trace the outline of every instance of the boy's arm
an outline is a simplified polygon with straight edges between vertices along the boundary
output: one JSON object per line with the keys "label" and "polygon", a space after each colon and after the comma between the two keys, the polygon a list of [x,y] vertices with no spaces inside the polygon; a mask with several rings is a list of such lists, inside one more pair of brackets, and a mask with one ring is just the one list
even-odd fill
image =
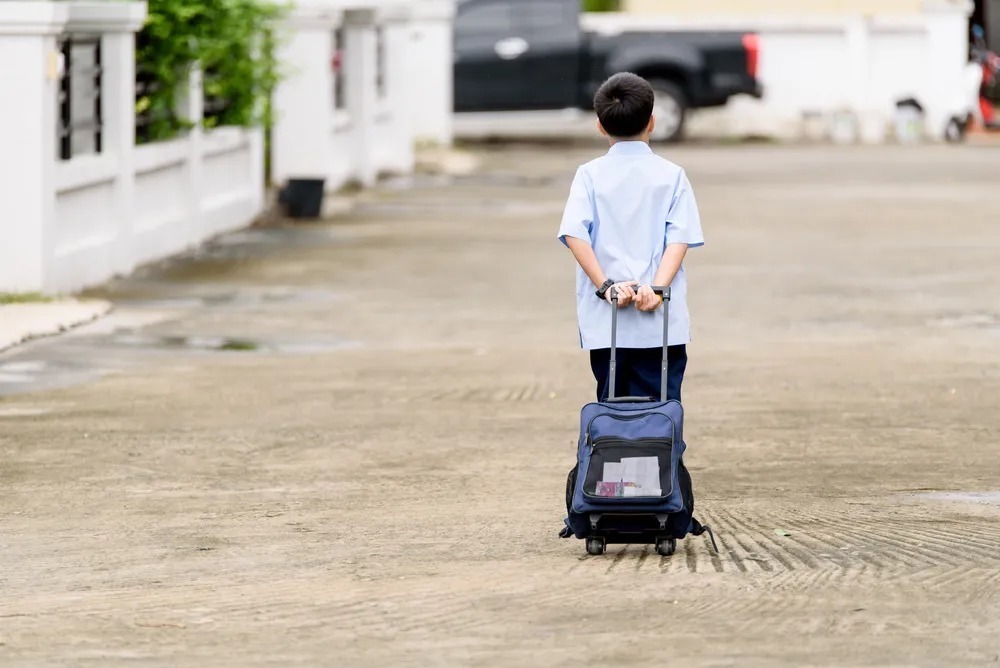
{"label": "boy's arm", "polygon": [[582,239],[566,236],[565,242],[576,260],[596,288],[600,288],[606,281],[607,277],[600,265],[598,261],[591,245]]}
{"label": "boy's arm", "polygon": [[[654,285],[667,286],[671,284],[679,269],[688,249],[700,246],[704,244],[699,211],[690,182],[683,170],[679,175],[674,190],[674,196],[667,215],[664,239],[665,250],[654,279]],[[641,290],[636,304],[640,310],[651,311],[658,309],[662,301],[650,290]]]}
{"label": "boy's arm", "polygon": [[654,279],[654,285],[659,286],[669,286],[673,281],[686,255],[688,244],[684,243],[672,243],[667,245]]}
{"label": "boy's arm", "polygon": [[[567,236],[565,242],[576,260],[596,288],[602,287],[607,278],[597,259],[591,244],[581,239]],[[635,291],[636,281],[619,282],[613,286],[617,291],[618,307],[625,307],[631,304],[636,295]],[[611,289],[606,292],[606,300],[610,302],[611,296]]]}
{"label": "boy's arm", "polygon": [[[666,248],[654,278],[653,285],[658,286],[670,286],[685,257],[688,247],[687,243],[669,243]],[[638,310],[647,312],[656,310],[662,302],[661,297],[655,294],[649,286],[644,286],[638,290],[636,301]]]}
{"label": "boy's arm", "polygon": [[[560,227],[558,237],[570,250],[586,274],[598,289],[604,284],[607,278],[597,259],[591,244],[590,232],[593,221],[593,207],[589,179],[581,167],[574,177]],[[615,285],[618,298],[618,306],[622,307],[630,305],[635,296],[634,287],[635,281]],[[606,301],[611,301],[611,289],[605,293]]]}

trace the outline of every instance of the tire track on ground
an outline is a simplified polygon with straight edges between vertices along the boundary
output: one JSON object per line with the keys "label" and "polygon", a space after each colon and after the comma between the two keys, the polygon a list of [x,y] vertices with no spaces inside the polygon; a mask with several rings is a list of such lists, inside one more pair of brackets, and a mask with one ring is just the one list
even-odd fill
{"label": "tire track on ground", "polygon": [[736,567],[738,572],[747,573],[748,571],[747,567],[729,544],[723,535],[726,532],[722,531],[716,535],[717,541],[722,548],[723,554],[728,553],[730,560]]}
{"label": "tire track on ground", "polygon": [[[831,583],[843,583],[853,578],[845,560],[823,561],[813,555],[817,553],[816,546],[809,546],[789,535],[780,538],[765,531],[761,535],[763,539],[775,545],[771,554],[777,558],[783,551],[789,556],[783,560],[779,559],[780,563],[791,562],[791,567],[786,568],[784,572],[776,572],[775,576],[779,579],[781,588],[796,589],[806,589],[818,586],[827,586]],[[862,562],[854,567],[854,573],[860,573],[868,566]],[[816,541],[817,545],[822,545],[822,541]]]}
{"label": "tire track on ground", "polygon": [[[876,571],[887,569],[888,565],[883,563],[876,554],[860,551],[855,555],[849,552],[854,546],[845,536],[834,534],[829,536],[815,531],[810,531],[808,527],[789,522],[789,527],[793,529],[791,539],[805,542],[811,540],[829,547],[833,549],[832,555],[836,555],[836,561],[845,569],[849,569],[853,566],[862,571],[866,571],[869,566]],[[851,559],[854,555],[857,559]]]}
{"label": "tire track on ground", "polygon": [[[721,550],[718,554],[711,546],[711,543],[707,535],[702,537],[709,554],[709,558],[715,571],[719,573],[727,572],[725,566],[725,562],[723,558],[724,554]],[[702,519],[706,520],[704,526],[710,526],[715,534],[716,521],[715,521],[716,515],[710,511],[702,515]],[[718,537],[716,534],[716,541],[718,541]]]}
{"label": "tire track on ground", "polygon": [[[997,559],[997,555],[1000,555],[1000,539],[990,541],[988,535],[981,538],[970,538],[969,533],[964,531],[951,533],[942,529],[930,527],[922,527],[923,535],[934,536],[941,544],[953,547],[955,543],[959,543],[963,546],[971,546],[976,548],[976,556]],[[1000,535],[1000,528],[997,533]]]}
{"label": "tire track on ground", "polygon": [[[692,573],[697,573],[698,567],[697,569],[698,564],[697,553],[693,546],[691,541],[687,540],[682,540],[685,557],[685,562],[689,572]],[[677,556],[677,551],[676,553],[672,556]]]}
{"label": "tire track on ground", "polygon": [[985,567],[974,567],[962,566],[960,567],[931,567],[912,575],[909,579],[924,586],[927,590],[934,591],[945,589],[950,592],[954,592],[957,584],[975,587],[969,595],[971,599],[1000,600],[1000,569]]}
{"label": "tire track on ground", "polygon": [[637,560],[635,568],[636,572],[640,571],[647,560],[650,550],[650,545],[645,545],[642,550],[642,551]]}
{"label": "tire track on ground", "polygon": [[572,573],[576,571],[582,566],[584,562],[594,559],[593,555],[585,554],[587,555],[578,556],[575,562],[570,565],[566,572],[568,574]]}
{"label": "tire track on ground", "polygon": [[[793,532],[790,536],[783,537],[788,541],[797,545],[802,549],[817,555],[814,559],[817,563],[817,573],[823,573],[813,578],[812,583],[827,582],[838,580],[845,581],[861,576],[868,571],[870,564],[864,560],[851,561],[843,551],[832,543],[817,536],[810,536],[803,538]],[[806,540],[812,540],[815,546],[808,545]]]}
{"label": "tire track on ground", "polygon": [[[891,550],[889,554],[905,565],[912,568],[937,564],[940,560],[944,560],[951,565],[957,566],[961,563],[950,555],[943,557],[938,552],[926,549],[920,546],[918,540],[910,533],[913,529],[907,528],[897,519],[892,526],[897,530],[906,528],[896,536],[890,535],[886,530],[887,526],[881,523],[863,520],[855,523],[855,531],[859,532],[858,537],[862,539],[869,538],[875,538],[875,546],[880,542]],[[831,520],[825,518],[817,517],[818,521],[828,526],[836,526]]]}
{"label": "tire track on ground", "polygon": [[[962,555],[956,553],[954,549],[968,546],[962,544],[960,533],[952,535],[940,530],[932,530],[922,524],[916,527],[903,524],[897,521],[892,526],[906,526],[908,534],[914,536],[913,540],[923,543],[928,543],[942,549],[933,553],[934,557],[943,554],[957,560],[953,565],[957,565],[968,562],[968,558],[963,560]],[[983,545],[976,543],[972,555],[978,559],[997,560],[996,554],[1000,551],[1000,542],[990,545]]]}
{"label": "tire track on ground", "polygon": [[620,550],[615,556],[611,564],[606,568],[606,573],[611,573],[624,559],[630,546],[629,544],[625,544],[627,545],[622,545]]}
{"label": "tire track on ground", "polygon": [[[829,535],[837,539],[844,541],[847,547],[856,551],[849,554],[860,558],[868,557],[876,567],[882,570],[890,568],[890,562],[884,561],[887,557],[907,567],[914,567],[926,562],[923,557],[905,554],[887,555],[884,550],[880,550],[879,541],[871,541],[872,537],[880,538],[876,533],[859,528],[846,529],[843,521],[832,520],[817,513],[809,514],[799,513],[798,518],[813,525],[824,527],[829,530]],[[879,550],[873,554],[862,551],[869,547]],[[802,527],[803,532],[807,532],[806,528]]]}
{"label": "tire track on ground", "polygon": [[[747,547],[747,544],[741,539],[736,525],[731,525],[722,513],[716,516],[717,521],[724,529],[729,531],[729,535],[734,543],[742,550],[745,556],[741,559],[746,569],[745,561],[749,561],[756,565],[757,569],[768,573],[773,572],[773,568],[770,563],[764,560]],[[734,552],[731,547],[731,552]]]}
{"label": "tire track on ground", "polygon": [[[754,536],[767,535],[761,530],[748,535],[750,540],[761,549],[762,553],[772,556],[786,571],[793,571],[797,570],[790,557],[791,555],[785,548],[785,547],[775,543],[773,548]],[[725,516],[727,523],[731,526],[743,526],[749,528],[749,523],[746,519],[742,519],[727,511],[720,511],[720,516]],[[810,567],[808,563],[800,561],[800,566],[806,568]],[[769,535],[767,540],[771,540]],[[781,552],[787,553],[787,556]]]}
{"label": "tire track on ground", "polygon": [[[666,556],[659,555],[659,569],[661,574],[685,574],[690,572],[687,568],[686,560],[682,559],[680,551],[675,551],[674,555]],[[679,546],[678,550],[682,549]]]}

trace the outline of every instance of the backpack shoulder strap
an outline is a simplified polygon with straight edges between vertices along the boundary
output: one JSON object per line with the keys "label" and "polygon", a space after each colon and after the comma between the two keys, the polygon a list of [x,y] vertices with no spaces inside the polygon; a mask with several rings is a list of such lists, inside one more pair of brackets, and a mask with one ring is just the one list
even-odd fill
{"label": "backpack shoulder strap", "polygon": [[706,532],[709,536],[714,550],[718,555],[719,551],[712,529],[707,525],[703,525],[696,519],[692,516],[691,521],[691,526],[689,533],[695,536],[700,536]]}

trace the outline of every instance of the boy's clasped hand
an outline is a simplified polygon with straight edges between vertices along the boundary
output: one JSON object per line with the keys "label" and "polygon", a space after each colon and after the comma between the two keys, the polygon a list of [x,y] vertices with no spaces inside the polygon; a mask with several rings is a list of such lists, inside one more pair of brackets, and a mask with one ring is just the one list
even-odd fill
{"label": "boy's clasped hand", "polygon": [[627,281],[615,284],[605,292],[605,299],[613,305],[612,296],[612,290],[617,294],[617,308],[625,308],[635,303],[637,310],[644,312],[654,312],[662,305],[662,298],[654,292],[650,286],[637,287],[637,281]]}

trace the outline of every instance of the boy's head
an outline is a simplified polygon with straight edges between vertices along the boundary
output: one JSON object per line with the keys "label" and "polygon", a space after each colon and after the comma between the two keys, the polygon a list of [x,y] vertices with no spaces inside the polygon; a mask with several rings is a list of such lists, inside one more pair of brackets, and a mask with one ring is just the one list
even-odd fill
{"label": "boy's head", "polygon": [[601,131],[614,140],[635,139],[646,139],[653,128],[654,93],[649,83],[643,78],[631,73],[625,72],[613,75],[600,86],[594,98],[594,107],[599,120]]}

